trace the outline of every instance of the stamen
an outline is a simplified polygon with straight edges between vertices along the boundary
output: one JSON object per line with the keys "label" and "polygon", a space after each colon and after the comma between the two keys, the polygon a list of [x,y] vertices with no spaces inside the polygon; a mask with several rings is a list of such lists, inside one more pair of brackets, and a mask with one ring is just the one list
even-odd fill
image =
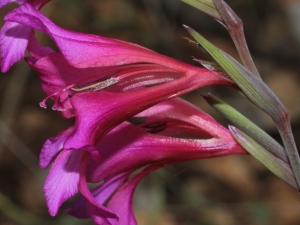
{"label": "stamen", "polygon": [[[40,101],[40,107],[47,109],[45,108],[47,108],[46,103],[48,99],[53,98],[55,99],[55,104],[56,104],[60,97],[60,94],[67,90],[71,88],[71,90],[74,85],[72,84],[59,91],[47,96],[41,103]],[[56,98],[53,97],[56,96]],[[55,108],[54,110],[56,110]]]}
{"label": "stamen", "polygon": [[[170,82],[174,80],[174,78],[170,78],[166,77],[166,78],[155,79],[149,80],[145,80],[135,83],[132,84],[123,88],[123,91],[129,91],[136,88],[143,87],[149,87],[161,84]],[[143,76],[142,78],[144,78]]]}
{"label": "stamen", "polygon": [[117,77],[109,77],[96,82],[93,82],[79,86],[75,86],[71,88],[71,90],[79,92],[82,91],[99,91],[109,87],[119,82],[121,80]]}

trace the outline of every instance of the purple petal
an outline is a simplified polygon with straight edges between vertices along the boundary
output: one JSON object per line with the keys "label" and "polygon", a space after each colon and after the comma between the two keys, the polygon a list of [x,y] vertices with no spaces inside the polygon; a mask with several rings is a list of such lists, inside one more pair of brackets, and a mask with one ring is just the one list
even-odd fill
{"label": "purple petal", "polygon": [[[55,52],[54,51],[54,50],[48,47],[41,46],[36,39],[34,35],[33,34],[30,38],[30,40],[28,46],[28,50],[30,53],[32,58],[34,58],[34,63],[39,59],[48,55]],[[33,65],[33,62],[32,63]]]}
{"label": "purple petal", "polygon": [[[96,188],[91,192],[93,196],[98,203],[103,205],[110,197],[112,194],[120,185],[122,183],[126,180],[130,173],[123,173],[125,174],[120,174],[116,176],[112,176],[112,177],[105,180],[103,184]],[[87,206],[87,202],[86,198],[82,197],[81,197],[73,204],[72,208],[67,211],[69,214],[79,218],[89,218],[90,216]]]}
{"label": "purple petal", "polygon": [[71,127],[63,131],[55,137],[53,138],[49,138],[44,144],[41,150],[40,157],[39,155],[40,162],[39,164],[42,169],[44,169],[48,167],[51,162],[52,164],[52,162],[56,156],[63,148],[65,142],[69,135],[74,131],[74,127]]}
{"label": "purple petal", "polygon": [[101,225],[105,224],[110,225],[116,225],[118,221],[118,217],[110,210],[97,202],[93,195],[91,193],[87,185],[86,178],[86,168],[88,161],[90,157],[90,153],[89,152],[85,152],[82,157],[82,159],[80,165],[80,175],[79,186],[80,190],[83,195],[87,200],[87,204],[89,213],[93,220],[97,225]]}
{"label": "purple petal", "polygon": [[6,15],[5,19],[9,21],[15,21],[46,33],[54,40],[64,55],[68,60],[70,62],[78,67],[93,67],[117,65],[121,65],[129,63],[140,62],[140,57],[145,58],[145,56],[149,59],[147,60],[142,60],[149,62],[150,57],[155,58],[158,54],[151,51],[140,46],[133,44],[108,38],[100,37],[93,35],[78,33],[62,29],[54,24],[42,14],[26,3],[24,5],[16,9],[12,12]]}
{"label": "purple petal", "polygon": [[47,177],[44,187],[47,205],[49,210],[49,214],[53,216],[57,214],[59,208],[64,201],[73,196],[77,193],[78,189],[79,177],[80,163],[82,151],[76,150],[62,150],[54,162]]}
{"label": "purple petal", "polygon": [[88,209],[91,216],[93,220],[96,225],[117,225],[119,220],[119,219],[114,213],[110,211],[106,208],[101,206],[101,207],[95,205],[88,202]]}
{"label": "purple petal", "polygon": [[152,107],[151,107],[136,115],[138,117],[145,117],[146,119],[150,117],[159,118],[170,118],[180,120],[193,125],[197,127],[197,133],[203,131],[202,135],[203,134],[207,134],[211,137],[219,137],[224,139],[227,137],[231,138],[231,135],[229,134],[227,129],[222,126],[214,119],[209,115],[203,111],[199,108],[184,100],[179,98],[175,98],[164,102],[162,102]]}
{"label": "purple petal", "polygon": [[[7,72],[13,64],[23,58],[28,44],[28,41],[32,33],[32,28],[22,24],[13,22],[6,22],[2,28],[0,32],[0,50],[2,59],[1,64],[1,72]],[[13,2],[21,5],[24,3],[28,2],[37,9],[39,9],[48,2],[51,0],[1,0],[0,4],[0,8],[1,8],[8,4]]]}
{"label": "purple petal", "polygon": [[2,58],[1,64],[1,68],[2,72],[7,72],[13,64],[20,60],[24,56],[28,43],[28,41],[33,30],[29,27],[18,23],[12,22],[6,22],[4,26],[2,28],[0,32],[0,50]]}
{"label": "purple petal", "polygon": [[132,204],[133,194],[135,189],[137,185],[140,181],[142,179],[148,174],[153,171],[163,166],[164,165],[153,165],[155,166],[150,166],[140,173],[133,178],[125,184],[114,194],[112,198],[109,202],[108,204],[108,208],[115,212],[118,215],[119,219],[119,224],[126,225],[135,225],[137,224],[133,213]]}
{"label": "purple petal", "polygon": [[143,47],[123,41],[88,34],[78,33],[66,30],[59,27],[54,24],[47,18],[28,4],[25,4],[6,15],[5,20],[10,21],[18,22],[48,34],[55,42],[64,56],[69,62],[71,64],[78,68],[97,67],[120,65],[145,62],[159,64],[173,69],[181,73],[199,73],[204,72],[202,68],[192,66],[187,64],[159,54]]}

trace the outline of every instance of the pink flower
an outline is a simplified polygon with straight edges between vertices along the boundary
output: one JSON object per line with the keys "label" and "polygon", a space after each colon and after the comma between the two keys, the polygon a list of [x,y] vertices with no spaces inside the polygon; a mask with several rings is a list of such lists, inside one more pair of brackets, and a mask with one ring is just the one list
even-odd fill
{"label": "pink flower", "polygon": [[[33,32],[32,28],[13,22],[6,22],[2,28],[0,32],[0,51],[2,59],[1,64],[1,72],[7,72],[12,65],[18,61],[24,56],[28,43],[28,41]],[[6,5],[10,3],[16,3],[20,5],[26,3],[31,5],[38,10],[50,0],[1,0],[0,5],[0,9]]]}
{"label": "pink flower", "polygon": [[[69,117],[74,116],[70,102],[70,96],[85,91],[97,91],[106,89],[116,93],[127,92],[141,88],[157,85],[162,86],[159,88],[155,87],[151,88],[147,91],[147,95],[151,95],[151,90],[164,91],[165,93],[164,97],[153,102],[147,101],[148,107],[171,96],[176,96],[200,87],[213,84],[220,84],[233,85],[232,81],[227,78],[215,74],[206,69],[193,66],[159,54],[143,47],[123,41],[87,34],[77,33],[60,28],[54,24],[29,4],[25,4],[7,15],[6,20],[20,23],[46,33],[53,39],[61,51],[55,53],[49,49],[41,47],[33,37],[29,43],[28,49],[32,56],[27,58],[27,62],[39,73],[42,81],[42,86],[47,95],[55,100],[54,109],[63,111],[64,116]],[[41,104],[44,108],[46,99]]]}
{"label": "pink flower", "polygon": [[[55,137],[46,141],[40,156],[40,166],[44,168],[53,163],[44,187],[48,207],[51,215],[56,215],[61,204],[80,190],[84,197],[77,202],[69,212],[79,217],[92,217],[96,224],[134,224],[135,220],[131,208],[131,199],[135,187],[142,178],[152,171],[161,167],[183,161],[198,158],[205,158],[245,152],[232,138],[229,132],[210,117],[198,109],[179,99],[168,100],[200,87],[214,84],[233,85],[232,81],[206,69],[193,66],[159,54],[143,47],[127,42],[93,35],[71,32],[55,25],[29,4],[25,4],[8,14],[5,19],[46,33],[53,39],[61,52],[55,52],[38,44],[32,35],[28,45],[28,50],[31,56],[25,59],[38,73],[41,78],[43,89],[48,96],[40,105],[45,106],[47,98],[55,99],[54,109],[61,110],[65,117],[76,117],[75,125],[65,130]],[[140,117],[146,121],[137,126],[125,121],[133,117]],[[87,182],[97,183],[102,181],[105,183],[91,192],[87,186]],[[136,170],[148,165],[146,169],[128,181],[129,175]],[[208,139],[181,139],[181,135],[190,135]]]}
{"label": "pink flower", "polygon": [[[221,156],[231,154],[245,154],[245,152],[234,140],[227,129],[218,124],[214,119],[190,104],[180,99],[175,99],[160,103],[138,114],[134,117],[143,121],[139,124],[134,125],[128,122],[123,122],[100,139],[102,129],[95,131],[96,123],[100,128],[107,118],[102,99],[101,93],[85,93],[72,97],[71,101],[74,106],[78,122],[72,127],[66,130],[53,139],[49,139],[45,144],[41,154],[41,164],[44,168],[53,160],[53,164],[45,184],[45,190],[47,202],[51,215],[55,215],[61,204],[67,199],[77,193],[78,187],[83,195],[68,212],[80,218],[92,217],[96,224],[136,224],[132,211],[132,197],[135,187],[142,178],[152,171],[168,165],[188,160]],[[87,182],[97,183],[104,181],[100,186],[90,192],[87,186]],[[129,180],[129,175],[136,170],[147,165],[145,170]],[[83,139],[90,140],[91,144],[81,145]],[[181,139],[180,136],[192,136],[196,139]],[[79,140],[78,145],[74,145],[74,140]],[[85,126],[83,127],[80,121],[85,121]],[[71,149],[70,140],[73,144]]]}

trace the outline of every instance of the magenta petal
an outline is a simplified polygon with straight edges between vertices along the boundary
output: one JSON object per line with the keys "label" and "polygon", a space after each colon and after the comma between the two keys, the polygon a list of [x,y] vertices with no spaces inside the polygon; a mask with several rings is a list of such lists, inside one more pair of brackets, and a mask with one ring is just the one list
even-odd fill
{"label": "magenta petal", "polygon": [[54,160],[55,156],[63,149],[64,143],[70,134],[74,131],[74,127],[71,127],[63,131],[55,137],[53,138],[49,138],[44,144],[41,150],[40,157],[39,155],[40,161],[40,163],[39,164],[42,169],[44,169],[48,167],[50,163]]}
{"label": "magenta petal", "polygon": [[[0,50],[2,59],[1,64],[1,72],[7,72],[13,64],[23,58],[28,44],[28,41],[32,33],[32,28],[29,26],[14,22],[6,22],[2,28],[0,32]],[[37,9],[39,9],[48,2],[51,0],[0,0],[0,8],[10,3],[14,2],[20,5],[29,3]]]}
{"label": "magenta petal", "polygon": [[178,71],[178,72],[185,73],[188,69],[195,70],[192,72],[197,72],[197,67],[192,66],[184,63],[159,54],[143,47],[130,43],[124,41],[87,34],[73,32],[60,28],[54,24],[42,14],[26,3],[5,16],[5,21],[15,21],[46,33],[55,41],[61,52],[69,62],[71,64],[78,68],[110,66],[115,65],[120,65],[145,62],[160,64]]}
{"label": "magenta petal", "polygon": [[18,23],[12,22],[6,22],[4,26],[2,28],[0,32],[0,50],[2,58],[1,64],[1,68],[2,72],[7,72],[12,65],[18,61],[24,56],[28,43],[28,41],[32,32],[32,28],[29,27]]}
{"label": "magenta petal", "polygon": [[108,204],[108,208],[115,212],[118,215],[119,219],[119,224],[126,225],[137,225],[134,215],[132,207],[132,203],[133,195],[135,189],[137,185],[140,181],[142,179],[148,174],[153,171],[163,166],[163,165],[158,166],[156,165],[152,165],[147,168],[143,171],[137,175],[125,184],[117,191],[109,202]]}
{"label": "magenta petal", "polygon": [[53,216],[57,214],[59,208],[63,202],[77,193],[78,189],[79,177],[80,163],[82,151],[78,150],[63,150],[58,156],[54,162],[47,177],[44,187],[47,205],[49,210],[49,214]]}
{"label": "magenta petal", "polygon": [[[116,176],[112,176],[112,177],[105,180],[103,184],[96,188],[91,192],[95,199],[98,203],[103,205],[110,197],[120,184],[126,180],[130,173],[123,173],[125,174],[120,174]],[[86,198],[82,197],[79,197],[73,205],[73,207],[66,211],[71,215],[72,215],[78,218],[88,218],[90,217],[90,213],[88,211],[87,202]]]}
{"label": "magenta petal", "polygon": [[[93,220],[96,225],[115,225],[119,224],[118,222],[119,218],[113,213],[107,209],[103,207],[95,206],[95,205],[88,202],[88,209],[91,216]],[[104,210],[105,209],[107,210]]]}
{"label": "magenta petal", "polygon": [[[82,80],[87,79],[93,75],[101,73],[104,70],[101,68],[89,68],[79,69],[74,67],[69,64],[61,53],[57,52],[49,54],[42,58],[38,59],[41,54],[46,53],[47,55],[47,50],[33,54],[37,58],[32,57],[28,58],[27,62],[37,71],[41,79],[42,88],[47,95],[52,97],[55,101],[59,101],[63,106],[64,111],[70,110],[70,114],[73,114],[72,107],[69,100],[69,95],[73,95],[73,91],[65,88]],[[37,48],[32,48],[35,50]],[[31,41],[29,46],[30,48]]]}
{"label": "magenta petal", "polygon": [[136,115],[138,117],[142,117],[149,118],[147,117],[162,118],[170,118],[174,119],[181,120],[190,124],[197,126],[197,133],[201,130],[206,133],[210,134],[210,136],[215,137],[219,137],[223,139],[228,138],[232,141],[232,138],[230,134],[227,129],[220,125],[216,120],[206,113],[199,108],[184,100],[179,98],[175,98],[161,103],[147,109]]}
{"label": "magenta petal", "polygon": [[30,40],[28,46],[28,51],[30,52],[31,56],[35,58],[35,61],[50,54],[55,52],[54,50],[49,47],[45,47],[40,45],[36,39],[34,35],[33,34],[30,38]]}
{"label": "magenta petal", "polygon": [[118,221],[118,218],[115,213],[114,213],[110,210],[98,202],[96,200],[90,191],[87,185],[86,178],[86,167],[88,162],[90,158],[90,154],[89,152],[85,152],[82,157],[80,168],[80,177],[79,186],[80,190],[83,195],[87,200],[87,204],[89,213],[93,220],[97,225],[116,225]]}

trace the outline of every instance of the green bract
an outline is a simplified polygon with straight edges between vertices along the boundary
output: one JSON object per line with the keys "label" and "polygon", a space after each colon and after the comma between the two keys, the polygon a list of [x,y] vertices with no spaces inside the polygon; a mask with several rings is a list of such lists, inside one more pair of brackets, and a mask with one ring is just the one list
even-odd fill
{"label": "green bract", "polygon": [[299,189],[292,171],[290,166],[286,163],[280,159],[276,157],[270,153],[262,146],[245,133],[237,128],[232,126],[229,126],[230,131],[233,136],[239,143],[243,147],[254,157],[262,163],[271,171],[275,174],[294,188],[299,191]]}

